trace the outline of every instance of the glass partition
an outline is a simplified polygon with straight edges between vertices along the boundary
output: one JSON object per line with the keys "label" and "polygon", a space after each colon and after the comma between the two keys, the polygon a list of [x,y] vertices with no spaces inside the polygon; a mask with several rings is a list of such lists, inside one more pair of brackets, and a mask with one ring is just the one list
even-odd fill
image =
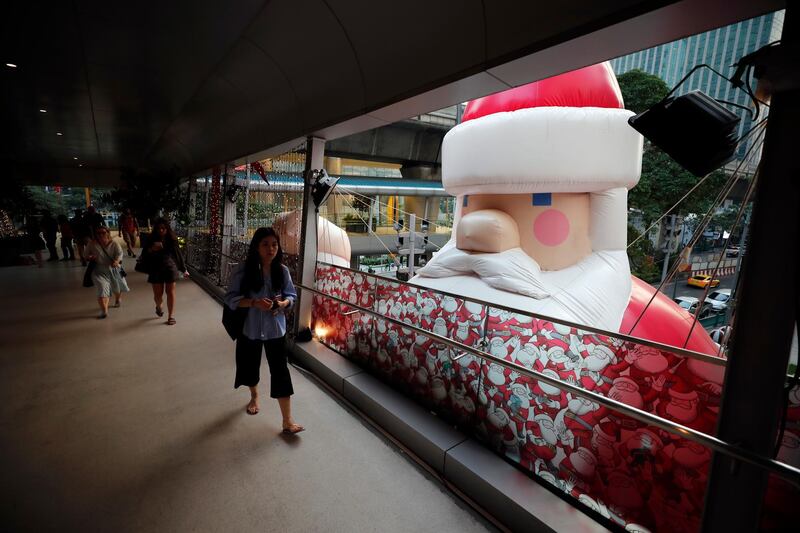
{"label": "glass partition", "polygon": [[[671,431],[641,422],[600,404],[590,398],[527,376],[497,362],[457,351],[434,338],[436,334],[480,350],[493,357],[620,402],[709,435],[714,434],[725,370],[724,360],[606,332],[564,324],[550,318],[529,315],[405,283],[319,263],[315,288],[323,293],[374,311],[378,317],[321,295],[315,295],[313,315],[319,339],[449,421],[455,423],[534,478],[549,484],[579,505],[591,508],[611,522],[630,530],[699,531],[712,452],[708,448]],[[430,331],[429,336],[393,322],[389,318]]]}

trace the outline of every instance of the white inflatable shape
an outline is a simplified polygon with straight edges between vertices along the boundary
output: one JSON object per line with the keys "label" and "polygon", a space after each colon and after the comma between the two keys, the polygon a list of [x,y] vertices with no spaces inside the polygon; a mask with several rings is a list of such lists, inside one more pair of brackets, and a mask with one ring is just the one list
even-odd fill
{"label": "white inflatable shape", "polygon": [[593,251],[614,250],[627,250],[627,188],[616,188],[605,191],[590,193],[590,216],[589,235]]}
{"label": "white inflatable shape", "polygon": [[502,189],[503,194],[577,192],[599,192],[621,187],[629,189],[638,183],[641,167],[642,136],[627,124],[627,118],[634,114],[629,110],[591,107],[539,107],[496,113],[462,123],[449,131],[443,140],[442,153],[442,183],[448,193],[458,196],[466,194],[495,194]]}
{"label": "white inflatable shape", "polygon": [[500,302],[504,305],[521,310],[581,324],[587,324],[613,331],[618,331],[631,294],[631,278],[626,250],[610,250],[594,252],[576,264],[557,271],[542,271],[536,262],[519,249],[493,254],[471,254],[457,249],[452,239],[435,255],[433,260],[419,270],[411,282],[417,285],[490,302]]}
{"label": "white inflatable shape", "polygon": [[455,233],[458,249],[476,252],[500,252],[520,247],[520,238],[517,223],[510,215],[502,211],[494,209],[484,209],[469,213],[461,218]]}
{"label": "white inflatable shape", "polygon": [[[350,268],[351,245],[346,231],[324,218],[319,216],[317,227],[317,261]],[[278,214],[272,226],[279,235],[282,248],[288,254],[299,254],[301,230],[301,211],[292,211]]]}

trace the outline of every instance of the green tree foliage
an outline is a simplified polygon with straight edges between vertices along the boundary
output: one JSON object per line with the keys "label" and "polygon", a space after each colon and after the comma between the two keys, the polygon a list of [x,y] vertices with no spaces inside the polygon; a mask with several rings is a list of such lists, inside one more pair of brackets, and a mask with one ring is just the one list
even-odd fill
{"label": "green tree foliage", "polygon": [[188,223],[188,196],[181,186],[181,176],[178,167],[173,168],[155,171],[130,169],[125,169],[120,177],[121,185],[107,194],[105,198],[119,210],[130,208],[138,219],[144,220],[148,219],[152,220],[160,216],[173,216],[182,223]]}
{"label": "green tree foliage", "polygon": [[663,99],[669,91],[669,88],[663,80],[657,76],[649,74],[639,69],[634,69],[617,77],[626,109],[630,110],[637,114],[651,107]]}
{"label": "green tree foliage", "polygon": [[[665,153],[645,139],[642,163],[642,171],[639,184],[629,192],[629,206],[641,211],[646,224],[649,224],[665,213],[688,192],[700,179],[684,169]],[[633,70],[617,77],[626,108],[637,113],[647,109],[664,98],[669,91],[667,84],[657,76],[638,70]],[[715,170],[707,180],[677,207],[677,214],[704,213],[710,208],[713,201],[726,179],[724,172]]]}
{"label": "green tree foliage", "polygon": [[[645,237],[640,239],[632,246],[627,249],[630,264],[631,274],[647,282],[655,282],[659,280],[661,273],[659,267],[654,258],[655,252],[652,242]],[[635,227],[628,225],[628,244],[639,238],[640,233]]]}

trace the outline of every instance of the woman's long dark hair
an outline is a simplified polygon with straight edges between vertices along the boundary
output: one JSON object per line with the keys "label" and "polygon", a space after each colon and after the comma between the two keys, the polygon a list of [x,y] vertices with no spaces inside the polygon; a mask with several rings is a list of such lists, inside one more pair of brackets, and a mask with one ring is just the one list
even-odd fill
{"label": "woman's long dark hair", "polygon": [[163,225],[167,230],[163,243],[165,246],[170,245],[177,248],[177,237],[170,225],[168,220],[164,218],[157,218],[153,224],[153,230],[150,237],[150,242],[156,242],[161,240],[158,230],[159,225]]}
{"label": "woman's long dark hair", "polygon": [[277,240],[278,244],[278,251],[270,266],[270,275],[273,292],[279,293],[283,287],[284,281],[284,273],[282,265],[283,255],[279,237],[273,228],[268,228],[262,227],[257,229],[250,243],[245,265],[244,282],[242,289],[242,293],[246,295],[250,292],[257,292],[261,290],[264,282],[261,267],[261,260],[259,252],[259,245],[264,238],[271,236]]}

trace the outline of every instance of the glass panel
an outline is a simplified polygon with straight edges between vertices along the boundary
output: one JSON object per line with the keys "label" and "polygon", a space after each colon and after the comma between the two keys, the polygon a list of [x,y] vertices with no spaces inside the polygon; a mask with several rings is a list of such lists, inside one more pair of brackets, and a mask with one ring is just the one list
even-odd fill
{"label": "glass panel", "polygon": [[[800,506],[797,505],[800,500],[800,489],[775,475],[770,475],[764,500],[761,522],[759,530],[764,531],[789,531],[797,528],[800,523]],[[786,464],[800,468],[800,385],[796,385],[788,392],[788,403],[784,430],[776,459]],[[794,370],[790,364],[790,373]]]}
{"label": "glass panel", "polygon": [[[612,521],[627,528],[691,531],[699,530],[711,453],[708,449],[663,430],[645,424],[584,398],[481,358],[453,353],[448,346],[384,319],[345,316],[349,307],[318,295],[314,307],[315,323],[327,329],[319,338],[330,347],[359,362],[399,390],[469,432],[527,473],[560,489],[578,505],[588,506]],[[379,313],[480,349],[505,360],[710,434],[714,429],[719,405],[724,366],[523,314],[505,311],[396,281],[364,275],[360,282],[352,272],[319,264],[317,271],[317,288],[323,292],[352,301],[362,298]]]}

